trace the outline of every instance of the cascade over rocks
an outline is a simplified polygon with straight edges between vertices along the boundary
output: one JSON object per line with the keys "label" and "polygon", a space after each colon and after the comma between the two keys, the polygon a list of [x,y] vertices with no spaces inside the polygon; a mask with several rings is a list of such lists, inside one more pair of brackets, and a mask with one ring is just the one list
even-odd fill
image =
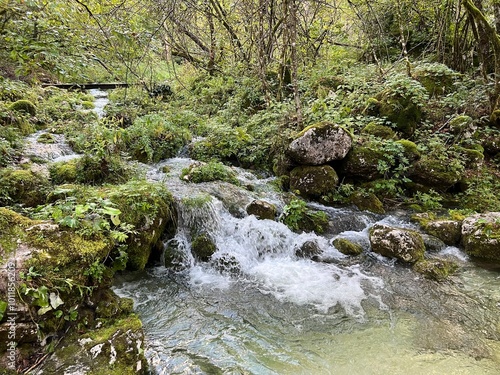
{"label": "cascade over rocks", "polygon": [[481,258],[500,260],[500,212],[491,212],[489,213],[479,214],[473,215],[465,219],[462,224],[462,229],[461,233],[462,237],[461,241],[467,254]]}
{"label": "cascade over rocks", "polygon": [[383,225],[375,225],[370,229],[369,238],[372,250],[374,252],[384,256],[401,260],[407,263],[414,263],[423,259],[425,251],[425,245],[421,234],[413,230],[391,227]]}
{"label": "cascade over rocks", "polygon": [[342,160],[347,154],[351,148],[352,144],[352,139],[350,135],[347,131],[335,124],[328,122],[322,122],[308,127],[298,134],[295,140],[289,145],[288,152],[291,158],[297,163],[303,165],[321,165],[336,160]]}

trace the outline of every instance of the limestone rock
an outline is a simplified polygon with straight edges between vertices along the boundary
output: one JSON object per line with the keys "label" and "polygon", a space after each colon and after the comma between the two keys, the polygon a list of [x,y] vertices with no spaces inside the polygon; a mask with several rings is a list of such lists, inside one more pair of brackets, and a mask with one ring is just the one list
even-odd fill
{"label": "limestone rock", "polygon": [[425,246],[421,235],[417,232],[412,230],[397,228],[381,225],[375,225],[370,229],[369,238],[372,250],[374,252],[390,258],[396,258],[407,263],[414,263],[424,258]]}
{"label": "limestone rock", "polygon": [[304,129],[289,146],[288,152],[292,159],[299,164],[306,165],[319,165],[327,163],[334,160],[340,160],[344,158],[350,150],[352,143],[352,139],[350,135],[347,131],[335,124],[327,122],[312,125]]}
{"label": "limestone rock", "polygon": [[462,229],[461,233],[462,237],[461,241],[467,254],[481,258],[500,260],[500,212],[491,212],[489,213],[479,214],[473,215],[465,219],[462,224]]}
{"label": "limestone rock", "polygon": [[437,220],[433,220],[425,221],[421,222],[421,226],[425,232],[441,240],[446,244],[452,246],[459,244],[461,233],[461,222],[456,220],[446,219],[439,219]]}

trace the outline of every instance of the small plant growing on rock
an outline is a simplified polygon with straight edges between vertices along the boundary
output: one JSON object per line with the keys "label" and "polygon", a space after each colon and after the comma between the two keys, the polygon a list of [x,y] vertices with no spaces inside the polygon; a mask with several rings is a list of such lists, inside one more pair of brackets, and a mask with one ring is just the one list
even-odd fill
{"label": "small plant growing on rock", "polygon": [[314,211],[308,208],[306,202],[300,199],[293,199],[289,204],[284,207],[283,212],[279,220],[286,225],[292,230],[296,232],[303,231],[313,231],[319,233],[323,233],[328,225],[328,218],[325,212],[319,211]]}

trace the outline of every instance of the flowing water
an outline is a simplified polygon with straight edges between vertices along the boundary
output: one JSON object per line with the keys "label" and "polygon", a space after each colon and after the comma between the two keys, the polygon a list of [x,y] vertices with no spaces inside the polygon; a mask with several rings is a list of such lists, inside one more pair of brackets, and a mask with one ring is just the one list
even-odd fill
{"label": "flowing water", "polygon": [[[284,205],[284,197],[273,189],[272,178],[262,178],[235,167],[242,187],[220,182],[190,184],[178,178],[182,169],[193,163],[188,157],[179,157],[146,167],[148,180],[165,183],[176,199],[179,227],[174,239],[165,239],[165,247],[175,246],[180,255],[175,268],[167,268],[160,264],[141,272],[123,274],[116,280],[114,288],[119,295],[133,298],[136,311],[143,322],[146,338],[145,354],[154,373],[161,374],[411,374],[500,374],[500,270],[477,267],[459,248],[448,247],[435,256],[451,257],[460,264],[460,271],[447,282],[439,283],[427,280],[406,267],[369,252],[368,228],[380,222],[395,226],[414,227],[402,212],[382,216],[345,208],[340,209],[311,204],[313,208],[325,211],[331,220],[327,232],[321,236],[309,233],[296,234],[279,222],[258,219],[245,213],[245,206],[255,199],[264,199],[274,204],[281,210]],[[191,241],[196,233],[206,233],[218,247],[210,262],[200,262],[191,255]],[[365,251],[359,257],[347,257],[338,252],[331,242],[340,235],[362,245]],[[322,253],[314,260],[297,256],[297,250],[312,242]]]}
{"label": "flowing water", "polygon": [[[445,283],[430,282],[408,268],[369,252],[368,228],[377,223],[414,228],[403,213],[381,216],[346,208],[339,209],[312,204],[314,208],[324,210],[330,218],[329,230],[322,236],[308,233],[296,234],[280,223],[245,215],[244,207],[254,199],[265,199],[282,208],[282,197],[272,189],[272,180],[259,178],[237,169],[242,184],[250,190],[219,182],[192,184],[179,180],[180,171],[193,161],[186,158],[175,158],[151,167],[147,175],[150,180],[163,181],[173,193],[177,203],[179,228],[174,240],[170,239],[166,246],[174,241],[184,254],[175,271],[159,265],[147,271],[125,275],[116,282],[115,290],[119,295],[134,298],[136,310],[144,323],[147,339],[146,357],[157,374],[500,374],[500,273],[476,267],[459,248],[448,247],[435,256],[452,258],[461,265],[461,271]],[[193,233],[200,232],[208,233],[218,247],[210,262],[198,262],[190,252]],[[344,257],[331,243],[339,235],[364,246],[365,253],[357,258]],[[295,252],[308,242],[314,242],[321,250],[320,260],[299,258]],[[193,198],[208,195],[213,199],[201,206],[187,204]],[[168,174],[160,172],[167,165]]]}

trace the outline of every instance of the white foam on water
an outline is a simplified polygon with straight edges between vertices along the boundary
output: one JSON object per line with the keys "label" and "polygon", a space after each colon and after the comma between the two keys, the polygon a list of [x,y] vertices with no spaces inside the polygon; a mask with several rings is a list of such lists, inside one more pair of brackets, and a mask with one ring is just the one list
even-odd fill
{"label": "white foam on water", "polygon": [[319,312],[327,313],[330,308],[340,304],[348,315],[363,319],[364,312],[361,302],[369,297],[368,293],[362,287],[363,283],[368,283],[376,287],[383,287],[381,279],[364,275],[356,266],[344,269],[331,264],[318,263],[307,260],[295,260],[288,258],[268,258],[256,266],[252,271],[255,280],[259,285],[259,289],[264,293],[270,293],[282,302],[290,302],[300,305],[313,305]]}
{"label": "white foam on water", "polygon": [[455,257],[461,261],[467,261],[468,257],[463,251],[456,247],[452,246],[448,246],[442,250],[437,254],[440,255],[449,255]]}

